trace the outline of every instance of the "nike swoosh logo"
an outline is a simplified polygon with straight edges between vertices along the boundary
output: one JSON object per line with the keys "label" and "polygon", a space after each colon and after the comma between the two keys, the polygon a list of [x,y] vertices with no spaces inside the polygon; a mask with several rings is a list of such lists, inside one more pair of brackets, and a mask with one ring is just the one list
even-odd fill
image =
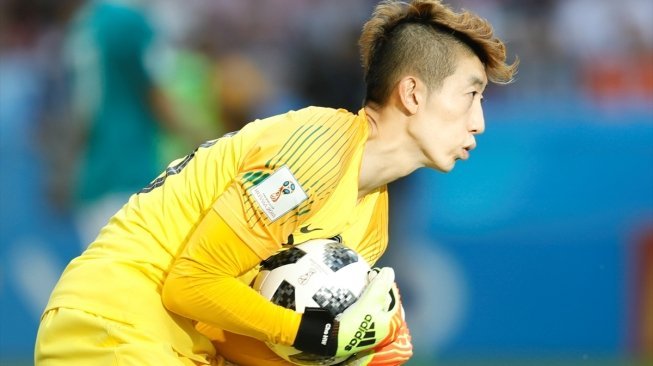
{"label": "nike swoosh logo", "polygon": [[309,229],[310,225],[309,225],[302,227],[300,230],[300,232],[305,234],[309,233],[313,231],[322,230],[321,228],[317,228]]}

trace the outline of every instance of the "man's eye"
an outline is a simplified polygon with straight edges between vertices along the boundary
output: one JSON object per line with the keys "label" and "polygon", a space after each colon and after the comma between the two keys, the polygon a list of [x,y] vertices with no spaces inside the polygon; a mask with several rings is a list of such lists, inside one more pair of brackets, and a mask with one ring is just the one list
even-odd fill
{"label": "man's eye", "polygon": [[469,93],[473,99],[478,95],[480,95],[480,102],[483,103],[484,101],[484,97],[480,92],[476,91],[473,91]]}

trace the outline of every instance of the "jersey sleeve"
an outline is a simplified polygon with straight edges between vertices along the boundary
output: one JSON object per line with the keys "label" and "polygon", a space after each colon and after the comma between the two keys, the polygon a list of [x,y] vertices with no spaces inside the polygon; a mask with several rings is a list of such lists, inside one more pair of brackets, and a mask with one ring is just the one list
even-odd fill
{"label": "jersey sleeve", "polygon": [[256,254],[242,242],[215,212],[209,210],[191,236],[186,247],[174,263],[165,281],[162,292],[162,300],[167,309],[185,317],[203,322],[219,328],[258,339],[275,343],[292,344],[298,329],[301,315],[293,311],[274,304],[266,299],[236,278],[261,262]]}
{"label": "jersey sleeve", "polygon": [[323,206],[342,179],[348,166],[364,142],[366,131],[348,111],[310,108],[296,112],[291,112],[282,118],[271,121],[247,154],[236,178],[212,207],[250,248],[263,259],[275,253],[297,227]]}

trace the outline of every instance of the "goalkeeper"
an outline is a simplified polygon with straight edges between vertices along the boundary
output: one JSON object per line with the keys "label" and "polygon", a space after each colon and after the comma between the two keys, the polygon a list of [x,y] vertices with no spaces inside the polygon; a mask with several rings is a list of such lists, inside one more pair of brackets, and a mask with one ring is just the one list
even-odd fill
{"label": "goalkeeper", "polygon": [[[162,174],[134,195],[110,220],[87,250],[68,264],[48,302],[37,334],[35,365],[223,365],[229,362],[241,365],[281,365],[282,361],[262,348],[262,341],[291,345],[304,351],[322,355],[351,356],[346,365],[399,365],[412,355],[412,346],[400,303],[386,308],[386,296],[391,289],[398,300],[392,269],[384,268],[371,281],[361,298],[336,319],[315,308],[301,315],[267,301],[248,286],[260,261],[291,245],[311,239],[338,236],[373,264],[384,253],[388,240],[388,201],[387,184],[424,166],[447,173],[476,146],[475,136],[484,130],[481,96],[488,82],[509,83],[518,63],[507,64],[504,44],[494,36],[489,24],[470,12],[457,13],[437,0],[383,1],[365,25],[359,41],[366,82],[366,99],[359,112],[312,107],[252,122],[237,133],[206,142],[185,158],[172,162]],[[374,332],[364,326],[374,322]]]}

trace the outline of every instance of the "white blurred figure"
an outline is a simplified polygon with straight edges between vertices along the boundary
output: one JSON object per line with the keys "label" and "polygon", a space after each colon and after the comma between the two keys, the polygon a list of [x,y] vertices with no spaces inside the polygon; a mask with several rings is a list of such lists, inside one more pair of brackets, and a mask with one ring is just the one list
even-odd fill
{"label": "white blurred figure", "polygon": [[649,103],[653,101],[653,48],[653,25],[650,21],[650,14],[653,14],[653,2],[645,0],[625,0],[621,1],[603,0],[572,0],[558,2],[553,15],[551,31],[554,40],[563,53],[578,62],[578,72],[582,86],[589,97],[603,105],[616,105]]}

